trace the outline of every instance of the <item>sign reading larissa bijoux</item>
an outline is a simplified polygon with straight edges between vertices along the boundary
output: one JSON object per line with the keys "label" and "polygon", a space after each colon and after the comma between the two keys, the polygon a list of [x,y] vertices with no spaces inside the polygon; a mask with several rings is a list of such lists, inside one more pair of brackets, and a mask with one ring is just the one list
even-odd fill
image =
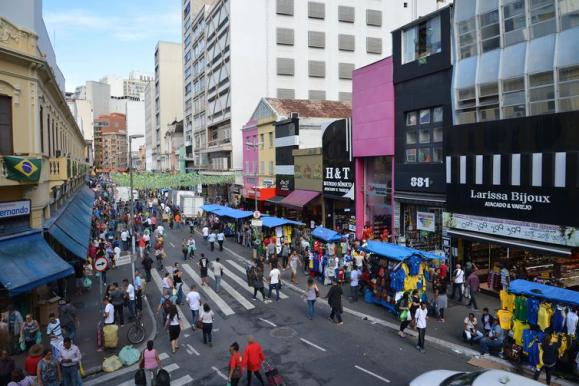
{"label": "sign reading larissa bijoux", "polygon": [[538,223],[571,226],[579,226],[579,207],[577,203],[577,189],[565,188],[526,187],[502,186],[476,186],[447,184],[447,206],[450,212],[461,213],[465,214],[528,221]]}
{"label": "sign reading larissa bijoux", "polygon": [[325,197],[345,198],[354,199],[354,171],[352,154],[351,127],[351,119],[341,119],[332,122],[323,130],[322,139],[322,158],[323,168],[322,172],[323,180],[323,192]]}
{"label": "sign reading larissa bijoux", "polygon": [[579,245],[579,232],[576,228],[571,227],[524,222],[513,220],[506,220],[444,212],[443,215],[444,228],[478,232],[492,235],[509,237],[527,240],[574,247]]}

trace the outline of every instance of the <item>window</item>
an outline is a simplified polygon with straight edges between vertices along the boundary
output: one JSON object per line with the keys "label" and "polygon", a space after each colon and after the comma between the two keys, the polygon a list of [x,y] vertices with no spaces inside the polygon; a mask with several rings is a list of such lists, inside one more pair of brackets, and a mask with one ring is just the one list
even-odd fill
{"label": "window", "polygon": [[382,54],[382,39],[380,38],[368,37],[366,39],[366,45],[367,53]]}
{"label": "window", "polygon": [[269,173],[268,173],[270,176],[274,174],[274,165],[273,161],[269,161]]}
{"label": "window", "polygon": [[355,19],[355,9],[354,7],[346,6],[339,6],[338,9],[338,20],[341,22],[354,23]]}
{"label": "window", "polygon": [[352,79],[352,73],[354,69],[355,65],[352,63],[339,63],[339,79],[343,79],[350,80]]}
{"label": "window", "polygon": [[354,51],[355,49],[355,36],[353,35],[339,34],[338,37],[338,46],[339,50],[344,51]]}
{"label": "window", "polygon": [[294,31],[293,29],[285,28],[277,28],[276,33],[276,43],[279,45],[288,45],[293,46],[294,44]]}
{"label": "window", "polygon": [[406,115],[406,126],[411,126],[416,125],[417,121],[417,113],[415,112],[408,112]]}
{"label": "window", "polygon": [[338,99],[340,101],[347,101],[351,102],[352,100],[352,93],[350,92],[339,92]]}
{"label": "window", "polygon": [[308,99],[313,100],[324,100],[326,99],[326,95],[325,91],[321,90],[309,90],[309,92]]}
{"label": "window", "polygon": [[[443,132],[439,124],[442,119],[442,107],[436,107],[434,108],[422,109],[418,111],[407,112],[405,121],[406,125],[405,139],[406,151],[406,163],[412,163],[416,162],[423,163],[442,162],[443,158],[442,148]],[[438,121],[434,123],[433,118],[436,110]]]}
{"label": "window", "polygon": [[412,145],[417,143],[417,131],[415,130],[407,130],[406,135],[406,144],[412,144]]}
{"label": "window", "polygon": [[406,152],[406,162],[409,163],[414,163],[416,162],[416,158],[417,150],[415,149],[407,149]]}
{"label": "window", "polygon": [[579,110],[579,65],[574,67],[564,68],[559,70],[559,111],[563,112],[566,111]]}
{"label": "window", "polygon": [[272,148],[274,147],[274,141],[273,132],[269,132],[268,134],[269,140],[269,147]]}
{"label": "window", "polygon": [[294,74],[294,59],[288,58],[277,58],[277,75],[284,75],[293,76]]}
{"label": "window", "polygon": [[260,134],[260,141],[259,145],[261,150],[265,149],[264,148],[264,134]]}
{"label": "window", "polygon": [[184,9],[184,18],[188,16],[186,15],[189,15],[190,11],[190,3],[187,3],[187,4]]}
{"label": "window", "polygon": [[292,16],[294,13],[294,4],[293,0],[277,0],[276,7],[276,13],[280,15],[285,15]]}
{"label": "window", "polygon": [[425,144],[430,143],[430,129],[426,128],[420,128],[419,131],[419,143],[421,144]]}
{"label": "window", "polygon": [[502,94],[503,102],[503,118],[507,118],[524,117],[526,113],[525,102],[524,80],[522,77],[502,81],[503,95]]}
{"label": "window", "polygon": [[554,87],[553,72],[550,71],[537,74],[529,75],[529,98],[530,102],[529,107],[529,115],[536,115],[550,113],[555,113],[555,94]]}
{"label": "window", "polygon": [[442,142],[443,140],[443,132],[441,127],[437,127],[433,129],[433,137],[432,141],[435,142]]}
{"label": "window", "polygon": [[529,0],[530,6],[530,23],[532,38],[535,38],[547,35],[555,32],[556,28],[555,15],[555,0]]}
{"label": "window", "polygon": [[579,26],[579,0],[559,0],[559,4],[561,23],[561,30],[565,30]]}
{"label": "window", "polygon": [[308,31],[308,46],[311,48],[325,48],[325,34],[324,32],[312,31]]}
{"label": "window", "polygon": [[187,47],[188,47],[191,42],[191,34],[187,34],[184,40],[184,46]]}
{"label": "window", "polygon": [[500,40],[499,15],[498,10],[495,10],[479,16],[480,29],[481,43],[481,52],[483,53],[500,47]]}
{"label": "window", "polygon": [[277,98],[282,99],[294,99],[295,97],[295,90],[293,89],[278,88],[277,91]]}
{"label": "window", "polygon": [[187,83],[187,85],[185,87],[185,95],[189,95],[191,92],[191,83]]}
{"label": "window", "polygon": [[13,143],[12,120],[12,98],[8,96],[0,95],[0,154],[5,155],[9,155],[13,153]]}
{"label": "window", "polygon": [[325,17],[325,4],[323,3],[310,1],[308,4],[308,17],[314,19],[322,19],[322,21]]}
{"label": "window", "polygon": [[433,122],[442,122],[443,120],[443,108],[441,107],[437,107],[433,109]]}
{"label": "window", "polygon": [[366,24],[369,26],[374,26],[381,27],[382,25],[382,12],[379,10],[373,10],[370,9],[366,10]]}
{"label": "window", "polygon": [[265,172],[265,161],[260,161],[259,164],[259,174],[264,174]]}
{"label": "window", "polygon": [[525,0],[515,0],[503,6],[504,24],[504,45],[507,46],[523,41],[525,38],[526,27]]}
{"label": "window", "polygon": [[438,16],[408,29],[402,32],[403,46],[403,64],[441,52],[441,40],[440,17]]}
{"label": "window", "polygon": [[459,58],[462,59],[477,55],[476,40],[476,23],[474,17],[467,20],[458,23],[458,38],[459,54]]}
{"label": "window", "polygon": [[311,77],[325,78],[325,62],[323,61],[314,61],[310,60],[308,63],[308,75]]}
{"label": "window", "polygon": [[420,110],[420,124],[429,124],[430,122],[430,109],[422,109],[424,110]]}

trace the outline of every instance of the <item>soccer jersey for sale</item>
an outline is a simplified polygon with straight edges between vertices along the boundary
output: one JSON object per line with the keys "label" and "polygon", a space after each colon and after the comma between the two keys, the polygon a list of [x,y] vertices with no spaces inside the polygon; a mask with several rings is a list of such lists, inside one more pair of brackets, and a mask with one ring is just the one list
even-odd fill
{"label": "soccer jersey for sale", "polygon": [[538,315],[537,319],[537,323],[541,329],[541,330],[545,331],[550,325],[551,318],[553,314],[553,311],[550,304],[548,303],[541,303],[539,307]]}
{"label": "soccer jersey for sale", "polygon": [[504,330],[510,330],[511,328],[512,317],[513,313],[508,310],[505,309],[497,311],[497,315],[499,320],[500,327]]}
{"label": "soccer jersey for sale", "polygon": [[511,294],[506,291],[502,290],[501,290],[499,294],[500,298],[501,306],[502,309],[506,309],[512,312],[514,310],[515,296],[514,294]]}
{"label": "soccer jersey for sale", "polygon": [[531,298],[527,298],[527,319],[528,323],[532,325],[536,325],[537,323],[538,314],[539,308],[540,303],[538,299]]}

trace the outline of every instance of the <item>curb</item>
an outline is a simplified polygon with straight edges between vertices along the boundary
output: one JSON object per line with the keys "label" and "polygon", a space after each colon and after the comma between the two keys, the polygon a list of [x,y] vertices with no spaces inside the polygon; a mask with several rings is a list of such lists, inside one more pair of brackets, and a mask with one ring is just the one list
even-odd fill
{"label": "curb", "polygon": [[[138,368],[138,363],[127,367],[124,367],[116,371],[91,380],[85,381],[83,384],[86,386],[97,385],[101,383],[112,379],[118,376],[134,371]],[[140,352],[143,351],[146,346],[146,342],[149,340],[154,340],[157,334],[157,318],[155,318],[153,313],[147,296],[144,295],[143,299],[146,304],[147,313],[152,320],[152,329],[147,339],[137,348]],[[90,376],[92,376],[103,372],[102,366],[96,366],[89,369],[85,370],[85,379]]]}

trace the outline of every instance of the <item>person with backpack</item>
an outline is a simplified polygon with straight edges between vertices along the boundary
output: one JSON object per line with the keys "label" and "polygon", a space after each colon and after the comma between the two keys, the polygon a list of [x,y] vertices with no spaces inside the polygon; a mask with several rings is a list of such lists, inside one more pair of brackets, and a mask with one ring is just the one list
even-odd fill
{"label": "person with backpack", "polygon": [[57,362],[52,356],[52,350],[46,348],[44,351],[42,360],[39,361],[37,369],[37,381],[39,386],[59,386],[63,380],[60,368]]}
{"label": "person with backpack", "polygon": [[174,354],[179,347],[178,343],[178,339],[180,334],[182,322],[180,317],[176,306],[173,303],[170,308],[166,319],[165,326],[168,330],[172,353]]}
{"label": "person with backpack", "polygon": [[239,346],[237,342],[235,342],[230,345],[229,349],[230,355],[229,364],[228,381],[231,386],[237,386],[243,374],[243,359],[239,351]]}
{"label": "person with backpack", "polygon": [[[143,386],[146,386],[147,382],[146,379],[148,374],[151,379],[151,383],[156,376],[158,371],[162,366],[160,358],[158,353],[154,347],[154,343],[151,339],[147,343],[146,347],[141,354],[139,365],[140,369],[144,370],[143,373],[145,374]],[[135,384],[139,384],[136,381]]]}

